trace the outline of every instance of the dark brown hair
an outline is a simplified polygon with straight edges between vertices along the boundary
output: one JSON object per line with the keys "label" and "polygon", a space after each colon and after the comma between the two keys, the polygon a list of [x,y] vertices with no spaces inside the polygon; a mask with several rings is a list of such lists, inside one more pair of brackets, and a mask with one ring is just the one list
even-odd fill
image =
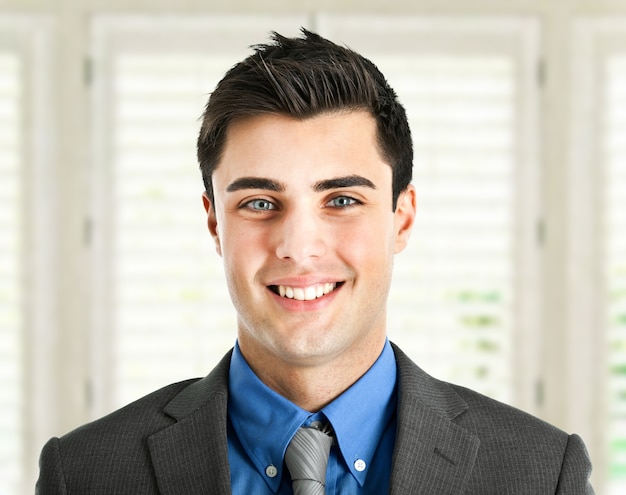
{"label": "dark brown hair", "polygon": [[286,114],[298,119],[306,119],[320,114],[339,111],[363,110],[371,113],[376,121],[378,143],[382,158],[392,167],[393,181],[392,189],[393,199],[392,209],[395,210],[398,196],[411,182],[413,153],[411,136],[405,110],[383,75],[372,62],[346,47],[340,46],[302,28],[302,37],[288,38],[274,32],[271,43],[254,46],[254,53],[228,71],[209,98],[202,117],[202,124],[197,143],[197,153],[204,184],[209,199],[213,201],[212,174],[218,165],[225,145],[228,126],[236,119],[264,114]]}

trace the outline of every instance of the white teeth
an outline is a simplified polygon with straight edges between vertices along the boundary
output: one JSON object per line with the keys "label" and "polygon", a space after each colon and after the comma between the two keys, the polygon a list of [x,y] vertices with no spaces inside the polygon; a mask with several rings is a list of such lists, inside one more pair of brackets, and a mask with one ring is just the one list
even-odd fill
{"label": "white teeth", "polygon": [[317,297],[316,294],[316,286],[310,286],[304,289],[304,300],[313,300]]}
{"label": "white teeth", "polygon": [[320,284],[318,284],[314,287],[316,287],[315,292],[315,297],[318,298],[323,296],[324,294],[324,286]]}
{"label": "white teeth", "polygon": [[303,301],[305,300],[309,301],[323,296],[333,291],[337,285],[336,283],[327,283],[323,284],[317,284],[303,288],[301,287],[294,287],[279,285],[278,288],[278,294],[282,297]]}

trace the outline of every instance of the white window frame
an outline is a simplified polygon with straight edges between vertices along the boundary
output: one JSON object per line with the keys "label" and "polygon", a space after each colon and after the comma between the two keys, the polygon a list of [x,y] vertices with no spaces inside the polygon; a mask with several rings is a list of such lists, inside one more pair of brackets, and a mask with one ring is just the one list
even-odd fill
{"label": "white window frame", "polygon": [[[601,271],[589,262],[602,254],[597,221],[601,214],[600,178],[594,168],[598,138],[594,121],[589,118],[596,108],[597,84],[592,70],[599,45],[612,32],[624,32],[626,8],[618,2],[605,2],[598,6],[589,0],[558,2],[514,0],[506,4],[486,0],[471,4],[456,0],[440,5],[435,2],[419,2],[409,5],[362,5],[358,10],[405,19],[423,18],[425,31],[430,23],[446,19],[459,22],[454,29],[463,29],[463,20],[481,18],[492,27],[519,29],[518,21],[530,21],[542,35],[524,56],[533,57],[545,49],[547,91],[531,104],[535,108],[545,102],[538,115],[524,114],[524,126],[545,121],[547,139],[541,143],[542,128],[519,151],[530,151],[529,161],[538,164],[543,157],[540,171],[527,170],[520,183],[534,206],[520,225],[523,244],[519,252],[519,266],[529,275],[519,280],[518,294],[546,284],[543,293],[521,303],[517,310],[524,319],[516,347],[518,354],[513,366],[523,370],[515,389],[521,406],[568,430],[581,433],[593,457],[595,490],[601,494],[606,436],[599,418],[607,408],[597,383],[602,383],[606,360],[602,339],[589,328],[603,328]],[[21,0],[4,0],[0,20],[0,32],[12,32],[33,62],[29,78],[40,83],[29,87],[29,127],[25,154],[30,158],[24,179],[28,187],[24,210],[28,225],[25,265],[26,323],[24,362],[24,410],[27,477],[23,493],[32,493],[39,451],[50,434],[60,434],[104,410],[106,383],[95,381],[92,395],[97,402],[87,415],[89,397],[87,381],[101,375],[107,364],[107,314],[93,300],[107,294],[103,271],[90,275],[100,262],[108,263],[102,244],[107,228],[103,199],[95,196],[87,208],[75,194],[85,184],[102,184],[100,167],[103,143],[86,144],[97,132],[88,128],[99,124],[88,116],[102,109],[94,102],[99,76],[91,87],[78,85],[85,54],[89,49],[90,19],[107,17],[101,12],[131,12],[160,17],[166,22],[172,12],[195,18],[241,18],[223,12],[255,12],[267,17],[269,26],[287,10],[306,17],[309,10],[282,0],[271,6],[260,6],[249,0],[235,2],[226,9],[197,2],[166,0],[152,4],[139,0],[127,0],[123,7],[103,0],[76,0],[52,6],[47,0],[32,0],[26,8]],[[83,219],[91,217],[94,225],[89,264],[84,263],[80,234]],[[535,238],[542,210],[548,221],[546,253],[537,252]],[[339,13],[358,9],[331,5],[322,8],[330,17],[357,18],[353,15]],[[545,404],[536,405],[536,378],[545,381]],[[322,16],[311,20],[311,27],[330,36]],[[527,72],[524,84],[534,84],[534,74]],[[133,17],[122,13],[108,16],[110,20]],[[573,21],[573,17],[586,12],[594,15]],[[99,189],[84,189],[85,197]],[[570,57],[563,57],[563,49],[570,49]],[[75,284],[83,278],[95,283]],[[518,12],[532,15],[520,19]],[[591,198],[583,205],[578,198]],[[545,190],[537,188],[538,177]],[[96,333],[86,334],[95,325]]]}
{"label": "white window frame", "polygon": [[24,333],[21,337],[22,353],[22,426],[23,430],[22,489],[25,493],[32,489],[36,475],[36,465],[42,443],[47,439],[52,425],[56,424],[57,411],[49,407],[57,398],[55,387],[50,386],[49,377],[55,374],[59,350],[56,344],[57,330],[57,306],[55,297],[59,273],[55,261],[58,238],[55,227],[57,219],[55,210],[57,185],[55,170],[56,142],[53,122],[54,102],[53,66],[55,25],[51,16],[13,14],[0,17],[0,44],[12,47],[21,58],[24,86],[22,96],[22,147],[21,206],[23,222],[22,252],[22,317]]}
{"label": "white window frame", "polygon": [[[538,86],[536,78],[540,42],[538,21],[534,18],[492,17],[465,18],[413,16],[409,17],[386,16],[387,26],[392,25],[395,37],[418,39],[422,36],[431,43],[443,40],[442,45],[451,44],[458,51],[458,46],[481,53],[506,50],[516,59],[521,70],[517,83],[520,88],[519,97],[526,99],[516,106],[523,111],[517,119],[517,133],[520,155],[517,160],[524,167],[519,167],[518,194],[516,217],[516,273],[523,276],[516,276],[516,327],[525,330],[516,332],[513,344],[515,351],[513,370],[524,370],[513,374],[515,381],[514,399],[517,405],[536,414],[538,409],[536,387],[540,374],[540,324],[541,304],[539,263],[540,251],[537,241],[537,225],[541,217],[538,148]],[[110,313],[107,309],[111,303],[112,291],[107,275],[110,264],[107,242],[111,237],[110,213],[106,207],[111,203],[107,162],[110,109],[108,81],[109,64],[118,47],[154,50],[159,41],[154,32],[180,33],[181,46],[186,50],[195,45],[188,40],[205,39],[209,44],[211,36],[223,35],[235,26],[250,31],[246,26],[271,25],[278,30],[276,17],[261,24],[258,17],[230,16],[188,18],[183,16],[168,17],[99,15],[92,20],[93,34],[92,53],[96,74],[92,95],[93,114],[99,117],[92,120],[93,137],[93,183],[106,186],[93,190],[92,215],[92,272],[94,276],[91,307],[92,351],[91,367],[93,408],[92,415],[97,416],[109,409],[111,388],[109,373],[111,360]],[[353,30],[362,34],[380,24],[379,16],[347,15],[315,15],[311,22],[320,33],[331,37]],[[267,32],[258,32],[257,41],[267,38]],[[307,18],[299,17],[299,25],[308,25]],[[288,17],[288,23],[294,23],[293,17]],[[200,50],[203,45],[195,41]]]}

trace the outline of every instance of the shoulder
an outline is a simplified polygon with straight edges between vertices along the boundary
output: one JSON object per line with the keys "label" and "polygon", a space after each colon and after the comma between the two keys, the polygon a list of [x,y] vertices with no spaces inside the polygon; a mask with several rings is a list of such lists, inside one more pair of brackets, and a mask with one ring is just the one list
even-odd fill
{"label": "shoulder", "polygon": [[555,427],[519,409],[496,400],[471,389],[434,378],[420,368],[398,348],[394,346],[399,373],[400,400],[411,398],[424,404],[430,409],[477,435],[483,440],[492,436],[500,437],[505,433],[516,437],[542,435],[567,438],[567,434]]}
{"label": "shoulder", "polygon": [[544,487],[571,484],[580,488],[573,493],[591,493],[586,488],[591,465],[584,445],[578,436],[572,435],[526,412],[467,388],[436,379],[424,372],[396,347],[396,356],[399,373],[399,422],[413,422],[416,418],[409,418],[403,411],[416,411],[420,409],[404,407],[406,403],[418,403],[449,425],[460,428],[464,435],[468,434],[479,443],[471,479],[472,490],[467,493],[480,493],[488,487],[502,486],[504,492],[518,486],[523,494],[523,487],[537,487],[536,493],[545,493]]}
{"label": "shoulder", "polygon": [[523,448],[541,449],[552,446],[562,453],[567,445],[569,435],[562,430],[537,417],[515,407],[501,402],[462,386],[451,384],[447,384],[467,405],[467,411],[457,419],[457,423],[475,434],[480,438],[483,445],[495,443],[503,447],[507,445],[516,445],[518,449]]}
{"label": "shoulder", "polygon": [[[457,385],[449,385],[468,405],[467,411],[457,419],[457,424],[473,434],[479,439],[480,445],[473,476],[471,481],[479,494],[487,487],[499,482],[508,487],[552,487],[551,493],[571,493],[590,494],[594,493],[589,482],[591,472],[591,464],[586,447],[578,435],[572,435],[543,420],[516,408],[485,396],[474,391]],[[538,489],[537,493],[544,493]]]}
{"label": "shoulder", "polygon": [[152,475],[146,443],[148,437],[172,424],[174,420],[164,413],[164,407],[183,390],[198,380],[189,380],[167,386],[144,397],[102,418],[82,426],[60,437],[50,439],[43,448],[39,460],[40,471],[36,491],[38,495],[65,493],[156,493],[155,481]]}
{"label": "shoulder", "polygon": [[116,442],[117,437],[123,438],[127,441],[133,438],[143,436],[159,430],[171,424],[173,420],[164,412],[165,406],[169,403],[185,389],[200,379],[191,379],[168,385],[145,396],[103,417],[82,426],[61,437],[62,444],[72,444],[76,446],[86,442],[92,443],[94,437],[98,438],[98,444],[110,441]]}
{"label": "shoulder", "polygon": [[[56,493],[157,493],[148,440],[200,410],[207,421],[226,422],[227,378],[230,354],[208,375],[201,379],[192,379],[170,384],[135,401],[99,419],[84,425],[58,438],[53,438],[44,446],[40,458],[40,474],[37,494]],[[220,404],[219,419],[207,414],[203,407],[208,404]]]}
{"label": "shoulder", "polygon": [[214,398],[218,394],[225,394],[227,390],[227,377],[230,360],[229,352],[207,377],[190,379],[170,384],[139,399],[97,420],[80,427],[60,438],[62,443],[83,443],[90,440],[94,437],[98,438],[100,443],[108,441],[115,443],[118,439],[126,441],[136,438],[143,438],[168,426],[181,419]]}
{"label": "shoulder", "polygon": [[65,471],[64,475],[71,479],[82,478],[82,473],[115,471],[113,465],[125,459],[126,468],[136,471],[139,465],[145,468],[147,457],[146,441],[149,437],[175,423],[174,419],[164,412],[166,405],[190,385],[197,383],[196,379],[171,384],[101,418],[81,426],[58,438],[51,439],[43,448],[40,460],[41,475],[55,462],[62,465]]}

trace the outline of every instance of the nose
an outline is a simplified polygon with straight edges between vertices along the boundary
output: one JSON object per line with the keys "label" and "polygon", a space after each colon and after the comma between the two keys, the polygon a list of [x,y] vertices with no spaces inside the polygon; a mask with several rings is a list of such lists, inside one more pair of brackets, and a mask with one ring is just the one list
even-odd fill
{"label": "nose", "polygon": [[290,260],[297,263],[301,263],[307,260],[321,257],[326,254],[327,246],[325,229],[322,219],[313,212],[309,212],[304,208],[300,208],[285,212],[277,226],[276,241],[276,256],[281,259]]}

